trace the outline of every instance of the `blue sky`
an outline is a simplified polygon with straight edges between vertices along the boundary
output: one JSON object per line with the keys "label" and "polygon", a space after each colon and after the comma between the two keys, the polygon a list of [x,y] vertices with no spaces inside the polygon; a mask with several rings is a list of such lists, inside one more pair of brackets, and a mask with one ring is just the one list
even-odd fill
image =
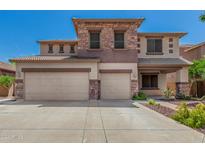
{"label": "blue sky", "polygon": [[199,17],[203,11],[0,11],[0,61],[7,62],[11,58],[22,56],[35,55],[39,54],[39,47],[36,42],[37,40],[56,39],[76,39],[76,35],[71,19],[72,17],[83,18],[136,18],[143,17],[146,19],[141,26],[138,31],[145,32],[175,32],[177,31],[188,32],[188,35],[181,39],[180,44],[188,44],[199,43],[205,40],[205,23],[201,23],[199,20]]}

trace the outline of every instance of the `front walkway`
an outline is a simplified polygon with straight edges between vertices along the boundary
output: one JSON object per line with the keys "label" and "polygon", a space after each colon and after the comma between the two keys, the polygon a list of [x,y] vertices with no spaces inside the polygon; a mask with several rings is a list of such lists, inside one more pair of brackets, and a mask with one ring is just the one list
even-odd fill
{"label": "front walkway", "polygon": [[121,143],[130,142],[203,142],[204,138],[203,134],[180,124],[143,106],[137,103],[138,108],[132,104],[132,101],[109,101],[87,102],[42,102],[20,102],[4,104],[0,104],[0,142],[123,142]]}

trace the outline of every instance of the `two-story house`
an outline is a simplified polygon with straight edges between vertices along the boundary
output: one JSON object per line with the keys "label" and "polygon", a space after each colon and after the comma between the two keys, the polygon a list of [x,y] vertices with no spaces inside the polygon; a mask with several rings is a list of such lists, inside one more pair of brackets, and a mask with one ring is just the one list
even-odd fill
{"label": "two-story house", "polygon": [[166,89],[166,74],[172,72],[177,72],[177,92],[187,92],[189,87],[188,80],[188,67],[191,63],[179,56],[179,39],[186,34],[181,32],[169,33],[141,33],[137,31],[144,19],[80,19],[72,18],[73,22],[78,39],[74,41],[64,40],[50,40],[38,41],[40,45],[40,55],[36,56],[11,59],[12,62],[16,62],[16,90],[17,98],[21,98],[27,100],[78,100],[101,99],[129,99],[138,92],[142,91],[149,95],[163,95],[162,90]]}
{"label": "two-story house", "polygon": [[201,42],[201,43],[193,45],[185,45],[180,47],[180,55],[184,58],[190,61],[198,60],[204,58],[205,58],[205,42]]}

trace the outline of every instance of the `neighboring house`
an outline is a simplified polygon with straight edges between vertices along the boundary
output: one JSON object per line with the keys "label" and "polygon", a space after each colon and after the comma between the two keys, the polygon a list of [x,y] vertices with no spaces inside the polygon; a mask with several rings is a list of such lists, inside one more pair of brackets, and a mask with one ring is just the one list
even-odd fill
{"label": "neighboring house", "polygon": [[6,75],[15,76],[15,71],[16,73],[15,66],[13,66],[13,65],[2,62],[0,62],[0,75]]}
{"label": "neighboring house", "polygon": [[[205,42],[204,42],[194,45],[191,46],[183,49],[182,47],[179,54],[188,60],[191,61],[198,60],[204,58],[205,58]],[[190,94],[195,96],[196,94],[199,97],[201,97],[205,95],[205,81],[197,81],[194,86],[194,84],[193,84],[190,89]]]}
{"label": "neighboring house", "polygon": [[129,99],[138,92],[142,91],[149,95],[162,95],[167,83],[166,77],[167,73],[173,72],[177,72],[177,92],[180,93],[182,91],[189,92],[188,75],[188,67],[191,63],[179,56],[179,39],[186,34],[182,32],[160,33],[142,33],[137,31],[144,19],[80,19],[72,18],[73,22],[78,39],[73,41],[65,40],[46,40],[38,41],[40,45],[40,56],[35,56],[11,59],[12,62],[16,62],[17,73],[16,74],[16,84],[17,82],[16,92],[17,98],[28,100],[77,100],[100,99]]}
{"label": "neighboring house", "polygon": [[[1,62],[0,63],[0,76],[3,75],[15,76],[15,67],[13,65]],[[1,97],[4,96],[2,97],[8,96],[8,89],[1,86],[0,87],[0,97]]]}
{"label": "neighboring house", "polygon": [[[194,60],[198,60],[204,58],[205,58],[205,42],[200,43],[195,45],[181,45],[180,48],[180,56],[181,56],[186,59],[193,62]],[[198,91],[198,97],[201,97],[205,95],[205,81],[198,81],[197,84],[197,86],[193,85],[190,88],[190,95],[196,95],[196,91]],[[175,89],[174,84],[175,86],[176,78],[176,73],[170,73],[172,74],[168,74],[169,83],[168,81],[167,86],[173,89]],[[196,90],[196,86],[197,88],[199,90]]]}
{"label": "neighboring house", "polygon": [[185,45],[180,48],[180,55],[186,59],[190,61],[198,60],[202,58],[205,58],[205,42],[200,43],[195,45]]}

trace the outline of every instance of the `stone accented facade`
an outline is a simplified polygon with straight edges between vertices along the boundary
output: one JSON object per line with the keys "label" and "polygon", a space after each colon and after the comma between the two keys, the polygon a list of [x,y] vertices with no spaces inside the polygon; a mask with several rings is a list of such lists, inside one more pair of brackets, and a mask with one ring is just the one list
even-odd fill
{"label": "stone accented facade", "polygon": [[19,99],[23,99],[24,97],[24,84],[23,79],[18,79],[14,82],[16,82],[15,90],[16,98]]}
{"label": "stone accented facade", "polygon": [[[138,54],[136,49],[137,47],[137,37],[138,39],[136,28],[137,30],[137,24],[131,23],[115,23],[117,22],[109,23],[83,23],[79,22],[78,25],[78,32],[77,30],[79,40],[78,43],[78,47],[77,52],[79,57],[96,57],[100,58],[101,62],[106,63],[106,62],[111,63],[109,62],[116,63],[118,62],[123,63],[136,63],[137,61]],[[100,41],[101,39],[100,45],[100,49],[94,50],[89,49],[89,32],[93,29],[98,29],[99,32],[100,30]],[[119,32],[119,26],[125,33],[125,49],[114,49],[114,32],[118,30]]]}
{"label": "stone accented facade", "polygon": [[131,83],[131,95],[133,96],[137,94],[138,92],[138,80],[132,80]]}
{"label": "stone accented facade", "polygon": [[176,82],[176,95],[182,94],[186,94],[184,95],[188,96],[190,92],[190,86],[189,82]]}
{"label": "stone accented facade", "polygon": [[94,100],[95,100],[99,99],[100,95],[100,81],[98,80],[89,80],[89,99]]}

